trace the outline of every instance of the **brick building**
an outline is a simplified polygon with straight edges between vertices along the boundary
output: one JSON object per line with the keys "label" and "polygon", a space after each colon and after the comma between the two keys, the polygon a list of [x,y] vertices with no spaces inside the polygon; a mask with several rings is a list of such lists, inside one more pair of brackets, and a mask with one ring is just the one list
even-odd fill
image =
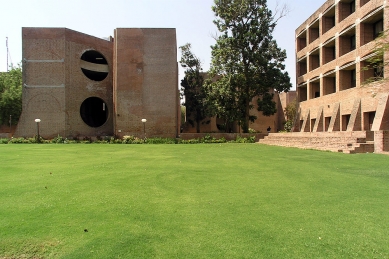
{"label": "brick building", "polygon": [[[349,152],[376,152],[389,151],[389,82],[386,80],[369,83],[369,79],[378,77],[389,78],[389,69],[368,68],[369,60],[374,54],[375,40],[383,30],[387,29],[389,24],[389,11],[384,0],[328,0],[300,26],[296,29],[296,67],[297,89],[299,108],[298,120],[295,124],[295,129],[298,133],[278,136],[278,141],[282,141],[286,145]],[[275,144],[276,136],[270,136],[266,141],[270,144]],[[386,53],[381,59],[387,61],[388,57]]]}
{"label": "brick building", "polygon": [[[23,108],[17,129],[14,136],[30,137],[37,134],[35,119],[40,118],[40,134],[45,138],[51,138],[59,135],[65,137],[77,137],[120,136],[128,135],[143,136],[145,128],[147,136],[177,137],[179,129],[179,102],[176,34],[175,29],[155,29],[121,28],[115,29],[113,38],[102,39],[64,28],[22,28],[23,52]],[[142,119],[147,119],[146,124],[142,123]]]}
{"label": "brick building", "polygon": [[[284,129],[284,125],[288,118],[285,113],[285,109],[288,104],[292,102],[296,99],[296,91],[289,91],[280,93],[274,92],[273,101],[276,103],[277,111],[274,115],[268,116],[263,115],[262,111],[257,111],[257,101],[253,99],[253,107],[250,111],[250,115],[254,115],[258,118],[253,122],[249,121],[249,128],[254,130],[257,132],[266,133],[269,126],[270,126],[272,132],[277,132]],[[202,121],[200,127],[200,133],[223,133],[225,129],[221,129],[220,125],[224,124],[224,120],[217,117],[210,117],[212,118],[207,118]],[[194,118],[187,118],[187,122],[184,125],[183,129],[183,133],[196,133],[196,122],[192,126],[188,121],[190,119],[195,122]],[[236,133],[242,132],[237,122],[232,124],[232,131]]]}

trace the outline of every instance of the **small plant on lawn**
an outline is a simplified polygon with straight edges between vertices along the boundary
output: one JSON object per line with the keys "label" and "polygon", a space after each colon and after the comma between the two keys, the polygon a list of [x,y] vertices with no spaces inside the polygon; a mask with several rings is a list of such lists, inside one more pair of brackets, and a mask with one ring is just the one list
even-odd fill
{"label": "small plant on lawn", "polygon": [[170,138],[148,138],[146,142],[144,143],[147,144],[175,144],[177,143],[176,139]]}
{"label": "small plant on lawn", "polygon": [[123,136],[123,140],[122,143],[125,144],[141,144],[145,142],[145,140],[131,135],[125,135],[127,136]]}
{"label": "small plant on lawn", "polygon": [[255,143],[255,136],[251,136],[247,138],[246,137],[242,137],[238,135],[235,141],[237,143]]}
{"label": "small plant on lawn", "polygon": [[58,135],[58,136],[52,139],[51,142],[52,143],[58,143],[56,144],[60,143],[64,143],[65,141],[65,140],[62,136]]}

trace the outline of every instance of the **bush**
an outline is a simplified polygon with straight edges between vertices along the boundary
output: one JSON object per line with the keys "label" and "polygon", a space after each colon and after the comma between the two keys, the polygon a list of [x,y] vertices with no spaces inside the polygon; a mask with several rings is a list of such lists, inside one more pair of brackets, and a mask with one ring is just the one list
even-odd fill
{"label": "bush", "polygon": [[[53,144],[77,144],[75,143],[88,144],[92,143],[95,144],[189,144],[212,143],[255,143],[255,136],[244,138],[237,136],[237,139],[233,141],[227,141],[224,137],[217,139],[209,135],[204,136],[203,138],[184,140],[185,139],[165,138],[153,138],[145,139],[127,135],[122,138],[123,139],[112,137],[99,138],[94,141],[89,137],[84,137],[81,141],[77,138],[72,139],[68,139],[58,135],[58,136],[50,140],[46,140],[41,137],[39,143],[44,144],[52,143]],[[38,143],[36,137],[26,138],[21,137],[19,138],[10,138],[12,139],[2,138],[0,140],[0,144],[29,144]]]}
{"label": "bush", "polygon": [[144,142],[148,140],[146,139],[147,138],[143,139],[133,136],[129,136],[125,135],[127,136],[123,136],[123,139],[122,143],[125,144],[139,144],[146,143]]}
{"label": "bush", "polygon": [[292,130],[293,126],[293,122],[291,120],[287,120],[285,123],[284,128],[286,132],[290,132]]}
{"label": "bush", "polygon": [[58,136],[51,140],[50,142],[53,143],[58,143],[56,144],[60,143],[64,143],[66,139],[65,140],[62,136],[58,135]]}
{"label": "bush", "polygon": [[146,140],[145,144],[175,144],[177,143],[176,139],[170,138],[150,138]]}
{"label": "bush", "polygon": [[242,137],[238,135],[235,141],[237,143],[255,143],[255,136],[253,136],[246,138],[242,138]]}
{"label": "bush", "polygon": [[9,140],[8,138],[0,138],[0,144],[8,144]]}

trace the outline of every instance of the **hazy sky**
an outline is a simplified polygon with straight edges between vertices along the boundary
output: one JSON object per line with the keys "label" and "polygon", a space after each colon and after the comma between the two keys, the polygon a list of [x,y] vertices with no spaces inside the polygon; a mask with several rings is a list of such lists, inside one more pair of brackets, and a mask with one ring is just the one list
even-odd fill
{"label": "hazy sky", "polygon": [[[212,10],[213,0],[84,0],[0,0],[0,38],[2,42],[0,49],[0,71],[6,71],[6,52],[6,37],[8,37],[8,45],[12,61],[15,65],[22,60],[21,41],[21,27],[64,27],[98,37],[107,37],[113,34],[114,29],[119,27],[152,28],[177,28],[177,46],[181,46],[187,43],[191,43],[193,52],[201,59],[205,71],[209,69],[211,47],[215,42],[212,36],[218,31],[213,23],[214,17]],[[295,85],[295,46],[294,35],[296,28],[300,25],[326,1],[324,0],[268,0],[269,9],[274,10],[276,3],[288,5],[290,11],[288,15],[280,20],[274,34],[279,46],[287,51],[288,58],[286,62],[287,70],[291,77],[293,85]],[[181,54],[178,50],[177,61]],[[184,72],[180,70],[180,78]]]}

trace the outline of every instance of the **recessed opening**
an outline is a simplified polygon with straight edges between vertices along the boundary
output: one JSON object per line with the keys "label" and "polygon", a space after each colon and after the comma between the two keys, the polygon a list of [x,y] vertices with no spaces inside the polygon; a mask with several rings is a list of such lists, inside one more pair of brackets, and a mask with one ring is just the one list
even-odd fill
{"label": "recessed opening", "polygon": [[324,128],[326,129],[324,129],[326,133],[328,131],[331,119],[331,117],[325,117],[324,124],[325,122]]}
{"label": "recessed opening", "polygon": [[356,49],[356,30],[355,26],[352,26],[352,27],[345,30],[341,33],[341,37],[339,37],[339,56],[345,55],[346,54]]}
{"label": "recessed opening", "polygon": [[360,0],[360,5],[361,7],[370,1],[371,0]]}
{"label": "recessed opening", "polygon": [[81,61],[80,63],[81,69],[85,76],[91,80],[96,81],[100,81],[104,80],[107,76],[109,71],[108,69],[108,65],[107,61],[104,56],[100,53],[94,50],[89,50],[85,52],[84,52],[82,56],[81,57]]}
{"label": "recessed opening", "polygon": [[355,64],[353,65],[347,67],[347,68],[340,70],[339,74],[340,78],[339,89],[340,91],[356,87],[356,81],[357,77],[356,72],[356,68]]}
{"label": "recessed opening", "polygon": [[362,72],[363,75],[361,80],[366,83],[376,81],[382,80],[384,77],[384,60],[383,56],[375,56],[366,60],[362,62],[364,69]]}
{"label": "recessed opening", "polygon": [[342,115],[342,131],[346,131],[349,123],[350,121],[351,114],[344,114],[346,115]]}
{"label": "recessed opening", "polygon": [[365,112],[364,115],[364,130],[369,131],[371,131],[375,116],[376,111],[373,111],[369,112]]}
{"label": "recessed opening", "polygon": [[315,117],[314,119],[311,119],[310,130],[310,132],[313,132],[314,130],[314,128],[316,121]]}
{"label": "recessed opening", "polygon": [[302,102],[307,100],[307,84],[302,85],[298,86],[297,90],[298,94],[299,102]]}
{"label": "recessed opening", "polygon": [[324,44],[322,49],[323,53],[323,64],[325,64],[335,59],[336,57],[335,40],[334,38]]}
{"label": "recessed opening", "polygon": [[319,38],[319,20],[317,20],[312,24],[310,25],[309,30],[309,43],[313,43],[312,42]]}
{"label": "recessed opening", "polygon": [[355,0],[342,0],[339,4],[339,20],[341,21],[348,17],[350,15],[354,13],[355,11]]}
{"label": "recessed opening", "polygon": [[304,58],[297,61],[298,76],[301,76],[307,73],[307,59],[305,56]]}
{"label": "recessed opening", "polygon": [[306,30],[302,32],[297,36],[297,51],[299,51],[306,47],[307,46],[307,42],[306,40],[307,34]]}
{"label": "recessed opening", "polygon": [[315,78],[309,83],[310,91],[310,98],[308,99],[312,99],[320,97],[320,80],[319,78]]}
{"label": "recessed opening", "polygon": [[322,19],[322,28],[323,28],[322,32],[323,34],[325,33],[335,26],[335,6],[332,6],[331,8],[324,12]]}
{"label": "recessed opening", "polygon": [[105,102],[101,99],[97,97],[88,97],[81,105],[80,110],[80,114],[82,119],[88,126],[93,127],[99,127],[101,126],[107,121],[108,117],[108,108]]}
{"label": "recessed opening", "polygon": [[309,58],[309,71],[315,70],[316,69],[320,67],[320,53],[319,49],[316,49],[316,50],[310,53]]}
{"label": "recessed opening", "polygon": [[384,15],[383,10],[373,10],[372,12],[368,14],[363,18],[361,20],[361,31],[360,44],[361,46],[368,43],[372,41],[377,37],[381,35],[381,33],[384,29],[384,26],[383,21]]}
{"label": "recessed opening", "polygon": [[323,95],[326,95],[331,94],[336,92],[336,76],[335,72],[333,73],[328,74],[323,77]]}

